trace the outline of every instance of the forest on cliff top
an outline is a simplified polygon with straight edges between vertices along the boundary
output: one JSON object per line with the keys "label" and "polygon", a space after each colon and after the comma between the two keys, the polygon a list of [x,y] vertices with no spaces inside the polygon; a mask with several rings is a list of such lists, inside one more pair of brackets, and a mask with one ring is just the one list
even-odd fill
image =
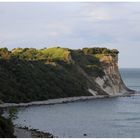
{"label": "forest on cliff top", "polygon": [[[101,63],[96,55],[103,54],[108,55],[117,55],[118,53],[117,49],[111,50],[104,48],[86,48],[77,50],[73,50],[66,48],[54,47],[56,48],[46,48],[42,49],[28,48],[16,48],[10,51],[6,48],[1,48],[0,51],[0,102],[14,102],[14,103],[35,101],[66,97],[81,96],[87,96],[92,95],[86,90],[91,86],[99,90],[96,84],[89,82],[85,76],[85,74],[89,76],[95,77],[100,76],[101,78],[104,74]],[[104,94],[102,91],[100,94]]]}

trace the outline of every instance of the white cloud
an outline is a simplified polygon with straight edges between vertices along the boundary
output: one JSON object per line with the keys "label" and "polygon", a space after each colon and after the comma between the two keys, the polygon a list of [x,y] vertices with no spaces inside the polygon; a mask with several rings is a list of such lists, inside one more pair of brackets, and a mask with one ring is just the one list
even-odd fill
{"label": "white cloud", "polygon": [[[79,48],[91,46],[100,46],[112,48],[118,48],[121,52],[120,56],[121,60],[121,66],[135,66],[138,64],[130,64],[126,63],[131,59],[127,56],[132,56],[131,54],[134,47],[137,58],[139,56],[139,52],[140,40],[139,42],[140,34],[140,3],[22,3],[0,3],[0,20],[1,18],[0,27],[0,45],[6,46],[10,48],[17,47],[38,47],[38,48],[51,46],[54,45],[61,45],[66,47],[75,48]],[[131,60],[135,61],[133,57]]]}

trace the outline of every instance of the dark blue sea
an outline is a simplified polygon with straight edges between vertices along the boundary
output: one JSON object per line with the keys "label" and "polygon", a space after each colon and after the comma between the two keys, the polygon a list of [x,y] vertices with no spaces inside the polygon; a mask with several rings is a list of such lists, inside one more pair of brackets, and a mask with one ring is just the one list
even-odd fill
{"label": "dark blue sea", "polygon": [[[123,137],[128,138],[140,137],[140,96],[134,96],[130,97],[124,97],[110,98],[98,99],[68,103],[63,104],[47,105],[26,107],[19,108],[17,114],[18,118],[14,120],[14,123],[19,126],[28,126],[26,127],[37,129],[41,131],[48,132],[52,133],[54,135],[62,138],[63,137],[68,138],[66,137],[71,137],[78,138],[76,137],[102,138],[119,138]],[[120,69],[123,80],[128,87],[137,91],[140,91],[140,69]]]}

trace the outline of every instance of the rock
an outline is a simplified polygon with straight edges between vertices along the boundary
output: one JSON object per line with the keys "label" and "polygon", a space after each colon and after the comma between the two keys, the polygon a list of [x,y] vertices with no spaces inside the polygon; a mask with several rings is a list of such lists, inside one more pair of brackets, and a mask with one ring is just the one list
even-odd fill
{"label": "rock", "polygon": [[87,136],[88,135],[84,133],[83,136]]}

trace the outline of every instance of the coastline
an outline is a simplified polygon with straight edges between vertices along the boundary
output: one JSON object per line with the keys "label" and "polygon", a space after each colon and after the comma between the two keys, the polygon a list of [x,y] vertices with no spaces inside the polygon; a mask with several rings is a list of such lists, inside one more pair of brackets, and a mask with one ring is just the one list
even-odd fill
{"label": "coastline", "polygon": [[40,101],[36,101],[25,103],[4,103],[0,104],[0,108],[16,107],[26,107],[30,106],[45,105],[60,104],[65,103],[79,101],[86,100],[95,99],[106,98],[121,97],[126,96],[130,96],[136,93],[134,92],[135,93],[129,92],[125,93],[122,94],[122,93],[115,95],[103,95],[89,96],[85,96],[71,97],[63,98],[51,99]]}
{"label": "coastline", "polygon": [[54,138],[54,137],[51,133],[43,132],[39,131],[35,129],[30,129],[26,127],[22,128],[24,127],[19,127],[15,126],[14,129],[14,134],[16,137],[17,138]]}
{"label": "coastline", "polygon": [[[122,93],[115,95],[104,95],[92,96],[88,96],[72,97],[65,98],[51,99],[43,101],[37,101],[26,103],[21,103],[17,104],[13,103],[6,103],[0,104],[0,108],[17,107],[26,107],[31,106],[44,105],[59,104],[71,102],[86,100],[95,99],[108,98],[125,97],[130,97],[136,95],[134,94],[138,95],[137,92],[125,92],[127,93]],[[45,132],[34,129],[29,129],[28,127],[24,127],[14,126],[14,135],[18,138],[56,138],[54,137],[58,138],[59,137],[55,136],[52,134],[48,132]]]}

